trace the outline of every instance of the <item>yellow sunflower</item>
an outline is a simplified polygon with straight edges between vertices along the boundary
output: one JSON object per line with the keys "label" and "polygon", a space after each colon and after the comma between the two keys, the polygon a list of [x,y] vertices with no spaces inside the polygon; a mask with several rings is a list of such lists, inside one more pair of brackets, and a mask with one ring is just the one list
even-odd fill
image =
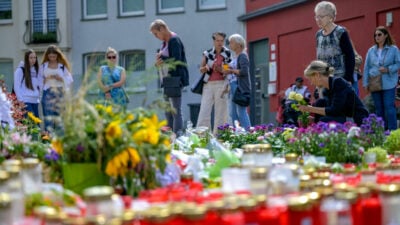
{"label": "yellow sunflower", "polygon": [[31,120],[32,118],[32,121],[36,124],[38,124],[42,122],[42,121],[31,112],[28,112],[28,116]]}
{"label": "yellow sunflower", "polygon": [[52,150],[53,148],[57,153],[61,155],[62,153],[63,155],[63,145],[61,141],[57,139],[54,139],[51,143]]}

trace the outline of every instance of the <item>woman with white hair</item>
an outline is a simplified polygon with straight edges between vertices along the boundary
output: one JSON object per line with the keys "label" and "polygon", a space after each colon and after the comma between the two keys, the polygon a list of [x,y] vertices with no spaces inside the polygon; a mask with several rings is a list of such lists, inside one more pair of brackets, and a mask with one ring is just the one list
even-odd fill
{"label": "woman with white hair", "polygon": [[250,77],[249,66],[249,60],[248,56],[246,52],[246,42],[244,38],[239,34],[233,34],[228,38],[229,42],[230,49],[236,54],[228,70],[224,70],[224,74],[228,74],[228,78],[230,85],[230,113],[232,120],[232,122],[239,121],[241,127],[248,129],[251,125],[249,116],[247,112],[247,106],[242,106],[237,104],[233,101],[233,97],[236,90],[238,87],[242,93],[247,93],[250,97],[251,89]]}
{"label": "woman with white hair", "polygon": [[343,27],[334,23],[337,15],[336,6],[332,2],[326,1],[320,1],[315,7],[315,19],[320,30],[317,31],[316,36],[317,47],[316,49],[317,59],[326,62],[335,69],[334,76],[338,76],[342,77],[347,81],[352,84],[355,82],[353,75],[355,64],[355,57],[353,47],[347,30]]}

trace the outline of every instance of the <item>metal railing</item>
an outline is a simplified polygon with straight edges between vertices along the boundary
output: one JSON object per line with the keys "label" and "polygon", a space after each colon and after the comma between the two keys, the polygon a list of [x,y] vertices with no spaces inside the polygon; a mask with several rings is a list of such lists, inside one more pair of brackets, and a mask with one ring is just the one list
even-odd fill
{"label": "metal railing", "polygon": [[26,28],[23,39],[25,44],[44,44],[59,43],[61,40],[61,38],[59,26],[59,19],[48,19],[44,20],[28,20],[25,22]]}

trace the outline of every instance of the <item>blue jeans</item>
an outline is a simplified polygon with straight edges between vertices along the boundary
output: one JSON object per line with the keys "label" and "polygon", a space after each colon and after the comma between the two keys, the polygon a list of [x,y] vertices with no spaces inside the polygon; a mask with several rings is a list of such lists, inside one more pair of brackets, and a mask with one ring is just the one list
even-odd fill
{"label": "blue jeans", "polygon": [[62,132],[62,127],[60,119],[60,113],[63,101],[64,94],[64,90],[60,87],[61,88],[50,88],[46,90],[43,91],[42,102],[43,113],[44,119],[45,131],[54,131],[57,133]]}
{"label": "blue jeans", "polygon": [[379,91],[377,92],[372,92],[371,94],[375,107],[375,112],[377,116],[382,117],[385,123],[385,129],[394,130],[398,129],[397,128],[397,119],[395,101],[395,94],[396,88],[391,89]]}
{"label": "blue jeans", "polygon": [[229,100],[230,108],[230,115],[232,119],[232,123],[234,126],[234,122],[235,120],[239,121],[241,127],[246,128],[244,129],[248,130],[250,126],[251,128],[251,124],[249,116],[247,112],[247,107],[242,106],[238,105],[232,101],[232,98],[237,88],[237,82],[235,81],[230,83],[230,93],[229,97],[230,101]]}
{"label": "blue jeans", "polygon": [[182,135],[184,131],[183,130],[183,119],[181,103],[182,99],[181,97],[166,97],[165,100],[169,102],[171,106],[175,111],[174,112],[170,111],[169,110],[165,112],[166,119],[168,124],[167,124],[178,137]]}
{"label": "blue jeans", "polygon": [[37,103],[23,103],[27,106],[25,108],[28,112],[32,112],[35,117],[39,118],[39,104]]}

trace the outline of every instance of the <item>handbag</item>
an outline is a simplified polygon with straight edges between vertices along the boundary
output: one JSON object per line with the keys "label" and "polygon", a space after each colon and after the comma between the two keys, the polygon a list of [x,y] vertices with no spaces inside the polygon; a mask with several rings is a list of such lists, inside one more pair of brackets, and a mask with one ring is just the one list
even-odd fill
{"label": "handbag", "polygon": [[204,80],[205,74],[201,74],[203,75],[199,76],[195,83],[191,86],[191,91],[196,94],[200,94],[201,95],[203,90],[204,82]]}
{"label": "handbag", "polygon": [[240,90],[239,86],[238,86],[235,91],[232,100],[233,102],[240,106],[246,107],[250,105],[250,93],[245,93]]}
{"label": "handbag", "polygon": [[373,76],[369,76],[368,81],[368,89],[370,92],[374,92],[381,91],[382,89],[382,75],[380,74],[381,75]]}
{"label": "handbag", "polygon": [[162,81],[162,86],[164,91],[164,95],[165,95],[168,97],[181,97],[181,87],[180,83],[181,77],[174,77],[170,76],[168,77],[164,77]]}

